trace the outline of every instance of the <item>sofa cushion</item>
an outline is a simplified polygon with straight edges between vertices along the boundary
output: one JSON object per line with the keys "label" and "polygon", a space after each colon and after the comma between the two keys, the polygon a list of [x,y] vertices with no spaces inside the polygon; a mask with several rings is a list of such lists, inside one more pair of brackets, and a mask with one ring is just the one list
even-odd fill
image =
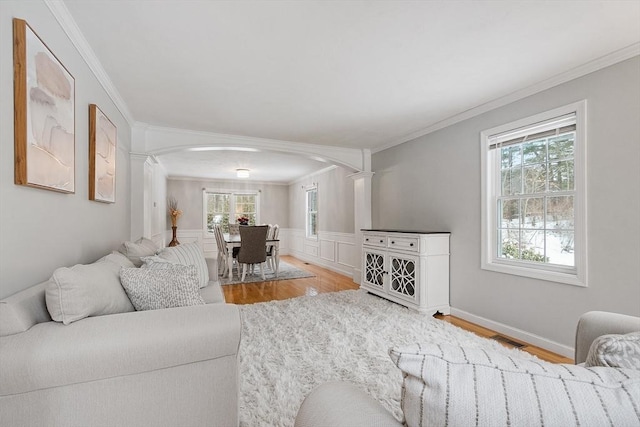
{"label": "sofa cushion", "polygon": [[[170,367],[190,364],[201,361],[237,355],[241,331],[240,313],[236,305],[216,304],[149,311],[124,313],[106,316],[91,317],[67,326],[54,322],[39,323],[24,333],[0,338],[0,401],[7,396],[28,398],[27,393],[35,391],[93,382],[91,389],[95,394],[93,400],[97,405],[102,388],[94,381],[111,380],[130,375],[134,376],[144,372],[160,371]],[[73,420],[75,399],[68,399],[69,420]],[[39,425],[78,425],[71,421]],[[69,387],[59,390],[60,395],[70,397]],[[39,409],[26,405],[24,411],[38,411]],[[237,374],[229,372],[221,375],[232,378]],[[211,387],[216,388],[215,378],[211,378]],[[100,420],[95,420],[93,424],[101,425]]]}
{"label": "sofa cushion", "polygon": [[199,287],[202,288],[208,285],[209,277],[207,264],[202,250],[197,243],[188,243],[176,246],[164,248],[158,252],[158,257],[148,258],[153,262],[159,262],[158,258],[166,260],[173,263],[178,263],[184,265],[194,265],[197,270],[199,281]]}
{"label": "sofa cushion", "polygon": [[455,426],[478,425],[530,425],[563,426],[574,425],[591,426],[614,425],[618,426],[637,425],[640,405],[640,370],[600,367],[587,368],[580,366],[550,363],[534,359],[526,359],[517,355],[449,345],[428,344],[416,345],[391,349],[390,356],[403,373],[402,407],[407,426],[430,425],[450,425]]}
{"label": "sofa cushion", "polygon": [[66,325],[72,322],[88,317],[134,311],[134,308],[121,285],[119,273],[121,266],[120,262],[113,262],[106,258],[105,260],[86,265],[79,264],[69,268],[65,267],[55,270],[45,290],[45,297],[48,310],[53,320],[62,322]]}
{"label": "sofa cushion", "polygon": [[640,332],[634,332],[623,335],[617,334],[603,335],[594,340],[589,350],[587,358],[585,362],[585,366],[603,366],[636,369],[640,369]]}
{"label": "sofa cushion", "polygon": [[188,266],[173,264],[168,264],[162,268],[122,268],[121,273],[122,284],[134,307],[137,311],[206,304],[199,293],[199,286],[197,270],[192,264]]}
{"label": "sofa cushion", "polygon": [[127,257],[136,267],[140,267],[142,264],[140,257],[150,256],[156,254],[159,249],[159,247],[152,241],[143,237],[134,242],[124,242],[118,250]]}

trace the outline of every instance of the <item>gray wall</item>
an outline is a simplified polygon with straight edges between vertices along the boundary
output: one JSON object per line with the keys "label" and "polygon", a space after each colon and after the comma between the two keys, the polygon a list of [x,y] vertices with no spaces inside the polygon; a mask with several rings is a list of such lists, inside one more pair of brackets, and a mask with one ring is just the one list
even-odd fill
{"label": "gray wall", "polygon": [[318,231],[326,232],[354,233],[354,187],[353,180],[346,175],[353,173],[339,166],[319,173],[310,175],[301,180],[297,181],[289,186],[289,207],[290,228],[305,230],[305,210],[306,204],[304,187],[314,183],[318,183]]}
{"label": "gray wall", "polygon": [[[178,202],[179,208],[183,210],[183,215],[178,221],[178,229],[204,230],[203,211],[203,197],[202,192],[203,188],[218,190],[260,190],[260,223],[278,224],[282,228],[287,228],[289,223],[288,189],[286,185],[258,183],[236,180],[222,181],[181,179],[169,178],[167,182],[167,197],[175,197]],[[169,230],[171,226],[170,219],[167,218],[167,226]]]}
{"label": "gray wall", "polygon": [[[640,315],[640,56],[631,59],[451,126],[409,142],[373,155],[373,227],[429,229],[451,231],[451,304],[455,308],[538,335],[572,348],[577,320],[581,313],[591,310],[605,310]],[[589,288],[584,288],[480,270],[480,227],[481,205],[480,170],[480,131],[574,102],[587,98],[587,202],[589,259],[588,264]]]}
{"label": "gray wall", "polygon": [[[57,267],[91,262],[114,249],[129,236],[130,220],[129,159],[131,129],[93,75],[44,3],[40,1],[13,1],[1,0],[0,5],[0,299],[49,278]],[[75,194],[66,194],[14,185],[14,167],[12,17],[24,18],[75,78]],[[118,128],[117,181],[115,205],[88,201],[88,106],[91,102],[97,104]]]}

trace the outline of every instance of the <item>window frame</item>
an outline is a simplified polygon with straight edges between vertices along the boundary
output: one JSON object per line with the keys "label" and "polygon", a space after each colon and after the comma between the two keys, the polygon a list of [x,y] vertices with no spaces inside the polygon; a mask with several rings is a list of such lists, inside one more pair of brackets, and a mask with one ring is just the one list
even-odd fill
{"label": "window frame", "polygon": [[[318,205],[318,184],[313,184],[311,185],[305,186],[305,238],[312,240],[319,240],[319,228]],[[315,192],[316,204],[316,211],[309,211],[309,195],[311,192]],[[316,234],[310,234],[310,215],[315,213]]]}
{"label": "window frame", "polygon": [[239,190],[219,189],[203,188],[203,230],[209,235],[213,235],[213,232],[208,230],[208,224],[207,220],[208,212],[208,206],[207,201],[209,194],[227,194],[230,196],[229,207],[229,224],[235,224],[239,214],[236,210],[236,196],[241,195],[254,195],[256,198],[256,216],[255,223],[260,225],[260,198],[261,190]]}
{"label": "window frame", "polygon": [[[587,261],[588,257],[586,197],[587,193],[586,168],[587,163],[586,152],[587,137],[586,132],[587,101],[583,100],[480,132],[481,157],[481,269],[486,270],[583,287],[587,287]],[[500,194],[501,173],[500,164],[501,155],[498,149],[490,149],[492,137],[510,132],[514,132],[570,114],[575,114],[574,169],[574,267],[568,267],[528,261],[498,258],[498,210],[497,201]]]}

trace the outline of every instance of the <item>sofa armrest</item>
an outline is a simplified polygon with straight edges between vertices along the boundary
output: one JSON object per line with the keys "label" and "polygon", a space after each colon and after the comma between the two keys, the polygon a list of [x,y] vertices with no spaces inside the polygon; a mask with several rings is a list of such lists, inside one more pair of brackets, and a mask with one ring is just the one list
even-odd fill
{"label": "sofa armrest", "polygon": [[209,281],[217,281],[218,279],[218,263],[216,258],[205,258],[205,261],[207,266],[209,278]]}
{"label": "sofa armrest", "polygon": [[403,427],[402,423],[396,420],[394,416],[369,395],[352,384],[344,382],[327,382],[317,387],[305,398],[296,416],[295,427],[324,427],[328,426],[337,427]]}
{"label": "sofa armrest", "polygon": [[584,314],[580,317],[576,330],[575,353],[575,363],[577,364],[585,362],[587,356],[592,342],[601,335],[614,334],[624,334],[636,331],[640,331],[640,318],[622,314],[599,311],[592,311]]}
{"label": "sofa armrest", "polygon": [[54,322],[39,323],[23,333],[0,338],[0,396],[15,394],[53,387],[130,375],[229,356],[237,357],[241,331],[241,319],[237,306],[225,304],[212,304],[150,311],[132,312],[87,318],[68,325]]}

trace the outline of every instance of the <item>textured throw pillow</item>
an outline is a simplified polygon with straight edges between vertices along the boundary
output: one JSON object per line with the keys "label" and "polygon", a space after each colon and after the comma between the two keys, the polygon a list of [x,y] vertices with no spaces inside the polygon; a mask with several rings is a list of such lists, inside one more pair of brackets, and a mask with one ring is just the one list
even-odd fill
{"label": "textured throw pillow", "polygon": [[600,336],[591,344],[585,363],[585,367],[594,366],[604,366],[621,368],[640,369],[640,331],[621,335],[613,334]]}
{"label": "textured throw pillow", "polygon": [[473,348],[465,348],[451,345],[417,344],[390,350],[390,357],[403,373],[402,406],[407,426],[508,426],[542,425],[547,426],[602,426],[606,425],[625,426],[638,425],[640,402],[640,370],[597,367],[589,368],[572,365],[556,364]]}
{"label": "textured throw pillow", "polygon": [[157,245],[152,241],[143,237],[134,242],[124,242],[118,250],[127,257],[136,267],[140,267],[142,264],[140,257],[155,255],[159,249]]}
{"label": "textured throw pillow", "polygon": [[188,243],[176,246],[163,248],[158,254],[158,257],[162,258],[170,262],[177,263],[183,265],[192,265],[196,267],[198,274],[200,288],[207,287],[209,280],[209,276],[206,262],[203,251],[197,243]]}
{"label": "textured throw pillow", "polygon": [[119,274],[121,266],[117,263],[106,260],[86,265],[76,265],[70,268],[65,267],[56,269],[45,289],[45,297],[47,308],[53,321],[63,322],[65,325],[87,317],[134,311],[133,307],[121,285]]}
{"label": "textured throw pillow", "polygon": [[170,265],[165,268],[122,268],[121,273],[122,284],[134,307],[137,311],[206,304],[199,293],[198,275],[195,266]]}

